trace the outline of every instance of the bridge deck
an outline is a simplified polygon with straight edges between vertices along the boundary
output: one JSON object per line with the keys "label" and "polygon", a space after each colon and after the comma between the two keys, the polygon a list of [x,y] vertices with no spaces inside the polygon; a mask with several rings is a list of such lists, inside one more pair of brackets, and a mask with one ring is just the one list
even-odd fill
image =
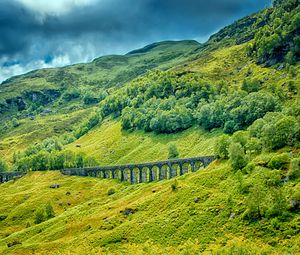
{"label": "bridge deck", "polygon": [[[173,159],[161,161],[132,164],[105,166],[82,168],[67,168],[60,171],[64,174],[68,175],[89,176],[100,177],[105,178],[118,179],[122,181],[130,181],[130,183],[144,182],[172,178],[176,176],[181,175],[188,171],[183,168],[186,164],[191,167],[191,172],[197,171],[201,166],[206,167],[213,161],[215,160],[215,156],[201,156],[203,157],[198,157],[177,159]],[[138,170],[138,174],[136,171],[133,170]],[[168,170],[164,170],[165,167]]]}

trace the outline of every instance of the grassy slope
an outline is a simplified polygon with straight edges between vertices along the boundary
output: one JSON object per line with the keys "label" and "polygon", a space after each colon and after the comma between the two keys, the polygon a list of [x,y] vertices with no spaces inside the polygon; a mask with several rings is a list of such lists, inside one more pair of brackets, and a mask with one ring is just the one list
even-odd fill
{"label": "grassy slope", "polygon": [[81,110],[67,114],[58,114],[47,116],[38,116],[35,120],[31,120],[28,118],[20,120],[20,126],[16,128],[10,129],[7,133],[0,135],[0,156],[7,160],[8,162],[12,160],[13,153],[15,152],[22,151],[31,145],[42,141],[47,138],[52,136],[62,134],[68,131],[75,125],[81,122],[82,119],[86,118],[87,113],[90,112],[91,109]]}
{"label": "grassy slope", "polygon": [[132,132],[122,131],[120,122],[116,120],[114,121],[107,121],[97,128],[93,130],[72,144],[68,145],[65,149],[70,149],[74,151],[83,151],[90,155],[97,157],[103,165],[109,164],[128,163],[138,163],[150,161],[165,160],[168,156],[168,146],[171,142],[176,144],[181,157],[189,157],[203,155],[212,155],[214,142],[220,133],[219,131],[207,132],[195,127],[181,133],[172,135],[162,134],[157,135],[153,133],[146,133],[142,131],[138,131]]}
{"label": "grassy slope", "polygon": [[[281,223],[280,228],[270,220],[252,223],[241,219],[245,206],[245,197],[238,191],[239,187],[238,177],[230,172],[229,168],[226,164],[214,163],[208,169],[177,178],[179,185],[178,191],[173,192],[170,187],[174,180],[163,181],[150,184],[129,185],[110,180],[103,180],[87,177],[74,177],[62,176],[57,172],[31,173],[16,182],[10,182],[0,186],[0,193],[3,194],[0,206],[0,215],[6,215],[6,219],[0,222],[0,254],[131,254],[197,254],[201,252],[208,254],[299,254],[300,236],[296,234],[300,219],[299,215],[295,214],[293,220]],[[35,211],[43,207],[50,202],[54,208],[56,217],[38,225],[33,224]],[[281,188],[290,193],[300,189],[299,183],[291,183]],[[263,173],[259,170],[243,178],[248,182],[253,182],[255,178]],[[122,213],[127,207],[135,210],[132,215],[126,216]],[[55,182],[61,184],[61,188],[52,190],[48,187]],[[7,243],[18,240],[21,244],[8,248]],[[115,194],[108,196],[106,191],[112,187],[116,190]],[[235,213],[235,217],[229,218],[231,213]],[[197,196],[198,202],[193,201]]]}

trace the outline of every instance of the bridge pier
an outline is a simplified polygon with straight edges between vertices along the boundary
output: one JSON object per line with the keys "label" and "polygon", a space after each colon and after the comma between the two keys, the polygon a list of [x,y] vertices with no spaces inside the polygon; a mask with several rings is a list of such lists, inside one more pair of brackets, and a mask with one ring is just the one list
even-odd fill
{"label": "bridge pier", "polygon": [[[132,184],[137,183],[148,182],[152,182],[158,180],[170,179],[184,174],[188,172],[190,167],[192,173],[198,170],[202,167],[206,167],[216,158],[213,156],[203,156],[205,157],[200,157],[181,159],[175,159],[163,161],[149,163],[139,164],[132,164],[113,166],[107,166],[92,168],[69,169],[65,169],[61,171],[64,174],[68,175],[91,176],[105,178],[118,179],[123,182],[123,181],[127,181]],[[6,181],[6,176],[0,174],[0,182]]]}
{"label": "bridge pier", "polygon": [[194,172],[195,172],[195,162],[190,162],[191,167],[191,171]]}

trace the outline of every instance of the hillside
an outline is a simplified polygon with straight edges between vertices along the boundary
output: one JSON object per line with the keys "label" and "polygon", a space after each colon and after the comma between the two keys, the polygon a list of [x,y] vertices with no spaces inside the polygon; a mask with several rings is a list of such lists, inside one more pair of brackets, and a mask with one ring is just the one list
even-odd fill
{"label": "hillside", "polygon": [[[222,29],[202,45],[192,40],[175,42],[171,41],[154,43],[121,56],[104,56],[86,64],[78,64],[61,68],[38,70],[5,81],[0,86],[0,171],[28,171],[25,177],[0,185],[3,200],[0,204],[0,253],[9,254],[226,254],[300,254],[299,224],[300,196],[300,47],[300,9],[298,0],[274,1],[273,6],[240,20]],[[67,167],[85,167],[156,161],[174,157],[189,157],[214,154],[218,159],[207,168],[174,179],[134,185],[96,178],[62,176],[57,170]],[[59,189],[50,189],[50,184],[61,184]]]}
{"label": "hillside", "polygon": [[[254,203],[261,203],[263,211],[269,206],[269,213],[276,203],[269,199],[277,195],[271,191],[262,191],[259,195],[266,196],[262,202],[253,189],[256,182],[272,181],[274,186],[278,185],[278,173],[273,170],[259,169],[246,176],[232,175],[230,168],[227,164],[213,164],[209,169],[177,178],[178,186],[175,192],[170,187],[174,180],[148,184],[130,185],[87,177],[65,177],[56,172],[32,173],[14,183],[2,184],[0,188],[3,195],[0,210],[1,219],[0,226],[0,251],[4,254],[64,254],[68,252],[76,254],[154,254],[299,254],[299,214],[289,214],[280,219],[269,218],[254,222],[247,220],[247,210],[251,209],[247,204],[247,199],[253,199]],[[55,217],[39,224],[34,224],[36,212],[45,209],[49,203],[53,206]],[[292,193],[299,189],[299,182],[291,182],[281,190],[287,193]],[[58,183],[62,186],[58,189],[48,188],[54,183]],[[115,193],[111,195],[107,193],[109,189],[114,189]],[[8,249],[7,244],[16,242]],[[250,193],[245,192],[249,189]]]}

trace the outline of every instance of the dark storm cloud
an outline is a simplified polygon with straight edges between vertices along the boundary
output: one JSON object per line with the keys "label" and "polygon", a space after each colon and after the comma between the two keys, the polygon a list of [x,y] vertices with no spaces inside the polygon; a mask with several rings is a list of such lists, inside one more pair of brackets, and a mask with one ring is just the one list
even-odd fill
{"label": "dark storm cloud", "polygon": [[99,0],[90,5],[73,7],[69,12],[55,15],[41,14],[14,0],[1,0],[0,5],[0,60],[7,59],[11,62],[17,62],[25,65],[33,61],[45,59],[50,56],[67,55],[71,62],[87,60],[82,59],[82,55],[88,55],[92,58],[105,53],[118,53],[130,50],[149,42],[170,39],[183,39],[206,38],[212,33],[223,26],[245,15],[252,13],[269,5],[270,0]]}

